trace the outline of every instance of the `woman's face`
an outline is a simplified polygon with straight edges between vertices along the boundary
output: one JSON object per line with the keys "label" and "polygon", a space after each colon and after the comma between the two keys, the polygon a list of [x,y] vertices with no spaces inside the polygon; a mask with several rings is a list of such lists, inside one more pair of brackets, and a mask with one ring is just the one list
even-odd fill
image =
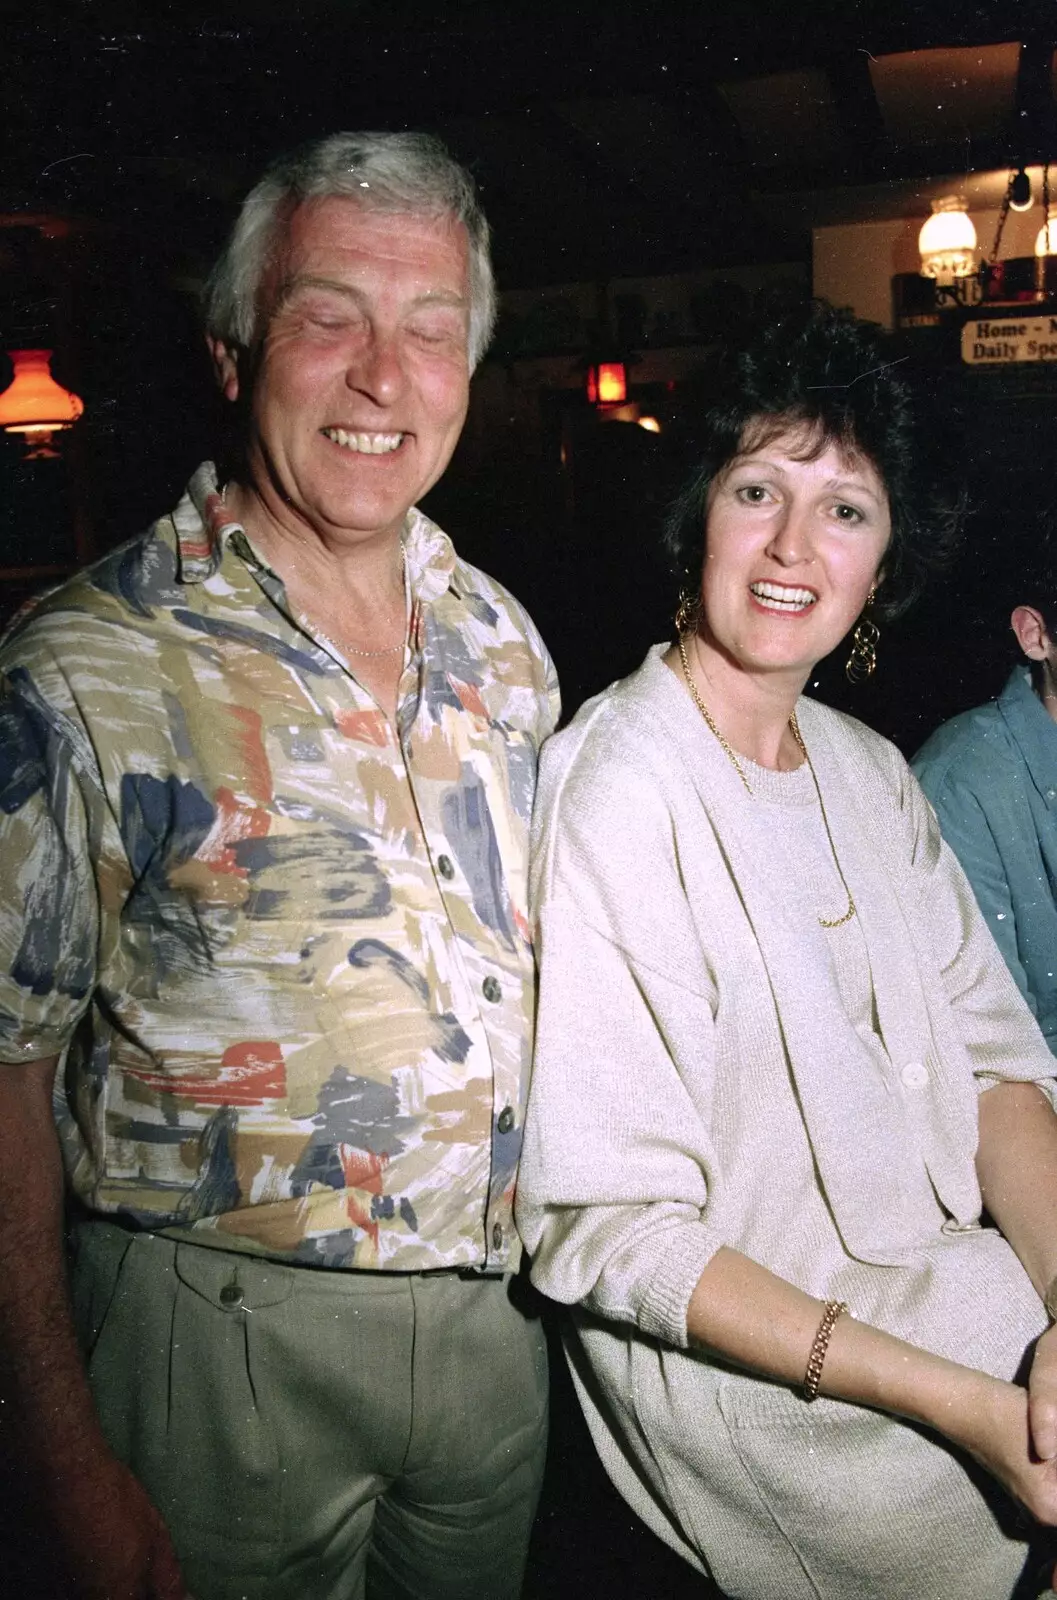
{"label": "woman's face", "polygon": [[702,577],[700,637],[745,671],[806,674],[841,641],[861,611],[881,568],[891,531],[887,493],[873,466],[864,457],[847,457],[831,443],[814,459],[799,459],[811,448],[812,432],[794,426],[754,445],[752,424],[744,437],[746,445],[711,485],[706,514],[706,552]]}

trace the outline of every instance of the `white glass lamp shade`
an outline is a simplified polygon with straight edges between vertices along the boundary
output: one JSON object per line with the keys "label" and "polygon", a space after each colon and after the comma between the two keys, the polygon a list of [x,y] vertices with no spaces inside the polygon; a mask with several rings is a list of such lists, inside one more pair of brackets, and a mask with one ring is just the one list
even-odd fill
{"label": "white glass lamp shade", "polygon": [[52,351],[41,349],[8,351],[14,370],[13,382],[0,395],[0,427],[11,432],[32,433],[42,429],[52,431],[68,427],[83,413],[84,407],[80,397],[58,384],[50,373]]}
{"label": "white glass lamp shade", "polygon": [[1035,253],[1036,257],[1057,256],[1057,210],[1051,209],[1048,215],[1046,224],[1038,231],[1035,243]]}
{"label": "white glass lamp shade", "polygon": [[956,278],[970,276],[976,269],[975,253],[977,244],[976,230],[965,208],[965,200],[956,196],[949,196],[933,202],[932,214],[923,225],[918,239],[922,275],[949,282]]}

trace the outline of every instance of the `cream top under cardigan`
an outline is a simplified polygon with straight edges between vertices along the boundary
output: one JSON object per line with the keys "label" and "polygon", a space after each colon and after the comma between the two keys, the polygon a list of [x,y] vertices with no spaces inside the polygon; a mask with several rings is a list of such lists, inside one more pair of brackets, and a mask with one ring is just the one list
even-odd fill
{"label": "cream top under cardigan", "polygon": [[[809,1409],[796,1393],[685,1351],[687,1302],[714,1250],[727,1243],[813,1294],[847,1300],[855,1314],[949,1357],[1009,1378],[1047,1318],[1005,1240],[982,1228],[975,1166],[977,1091],[1004,1077],[1037,1081],[1053,1099],[1053,1061],[978,913],[971,892],[899,752],[855,721],[804,699],[796,710],[868,952],[882,1052],[868,1048],[844,1013],[825,931],[791,886],[793,868],[658,647],[637,673],[589,704],[544,750],[538,795],[534,891],[541,971],[536,1062],[518,1191],[518,1216],[540,1289],[581,1309],[573,1367],[596,1442],[620,1490],[661,1535],[740,1597],[1007,1595],[1023,1551],[1001,1533],[960,1467],[925,1436],[880,1414],[822,1399]],[[949,1587],[967,1561],[976,1587]]]}

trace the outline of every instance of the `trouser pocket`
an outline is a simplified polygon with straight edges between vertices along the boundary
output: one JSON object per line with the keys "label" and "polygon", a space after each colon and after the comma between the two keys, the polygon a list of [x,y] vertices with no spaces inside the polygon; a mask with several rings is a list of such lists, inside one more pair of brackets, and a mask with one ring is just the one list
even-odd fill
{"label": "trouser pocket", "polygon": [[89,1377],[106,1436],[113,1449],[134,1471],[169,1525],[180,1559],[204,1562],[208,1569],[267,1573],[282,1532],[281,1462],[269,1402],[255,1372],[260,1323],[289,1293],[289,1271],[283,1267],[149,1234],[125,1236],[124,1250],[118,1251],[114,1225],[90,1222],[81,1228],[76,1262],[77,1298],[85,1309]]}

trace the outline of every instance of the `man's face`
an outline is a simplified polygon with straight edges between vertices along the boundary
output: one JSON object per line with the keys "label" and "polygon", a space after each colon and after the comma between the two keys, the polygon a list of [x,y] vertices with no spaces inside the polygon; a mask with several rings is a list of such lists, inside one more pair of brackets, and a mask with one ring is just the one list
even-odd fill
{"label": "man's face", "polygon": [[[249,464],[253,485],[273,517],[332,541],[364,543],[373,536],[398,534],[407,510],[439,479],[450,459],[465,419],[468,400],[469,263],[466,229],[453,221],[367,211],[343,197],[303,203],[292,215],[280,254],[264,279],[259,317],[263,335],[253,356]],[[235,399],[246,373],[221,362],[228,399]]]}

